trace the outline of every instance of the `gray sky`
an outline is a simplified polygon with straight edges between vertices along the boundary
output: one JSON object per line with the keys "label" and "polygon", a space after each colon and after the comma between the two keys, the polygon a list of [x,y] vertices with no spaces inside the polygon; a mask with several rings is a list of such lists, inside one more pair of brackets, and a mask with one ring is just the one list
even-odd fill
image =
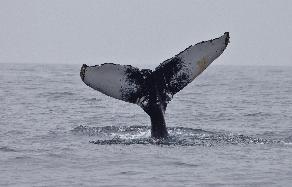
{"label": "gray sky", "polygon": [[226,31],[230,32],[231,42],[227,49],[219,59],[213,62],[217,64],[250,65],[292,65],[292,1],[259,0],[249,1],[244,0],[240,1],[228,0],[200,1],[196,0],[188,1],[179,0],[175,1],[167,0],[163,1],[153,0],[111,0],[78,0],[0,0],[0,63],[60,63],[81,64],[86,63],[91,65],[109,62],[124,64],[132,64],[142,67],[153,64],[158,64],[180,52],[190,45],[201,41],[218,37]]}

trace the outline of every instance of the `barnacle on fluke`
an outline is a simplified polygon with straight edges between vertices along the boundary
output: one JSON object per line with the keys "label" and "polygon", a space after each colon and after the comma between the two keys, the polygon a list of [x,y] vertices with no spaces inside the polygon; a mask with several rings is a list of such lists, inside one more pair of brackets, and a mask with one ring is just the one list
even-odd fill
{"label": "barnacle on fluke", "polygon": [[80,75],[83,82],[94,89],[114,98],[128,102],[137,104],[151,117],[151,135],[155,138],[163,138],[168,135],[165,124],[164,115],[167,105],[171,100],[175,94],[181,90],[191,82],[201,73],[218,57],[223,53],[229,42],[229,33],[225,32],[221,37],[207,41],[201,42],[195,45],[190,46],[178,54],[162,63],[153,71],[146,69],[140,70],[129,65],[123,65],[108,63],[100,65],[90,66],[83,64],[80,71]]}

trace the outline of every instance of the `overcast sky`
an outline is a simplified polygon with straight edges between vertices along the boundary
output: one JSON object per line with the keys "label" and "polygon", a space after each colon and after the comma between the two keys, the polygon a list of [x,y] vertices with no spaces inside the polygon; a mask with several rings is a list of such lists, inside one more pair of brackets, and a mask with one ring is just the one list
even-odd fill
{"label": "overcast sky", "polygon": [[134,64],[144,68],[151,64],[158,64],[180,52],[190,45],[201,41],[218,37],[226,31],[230,31],[231,43],[223,54],[215,63],[219,64],[246,65],[292,65],[292,1],[258,0],[249,1],[245,0],[239,1],[229,0],[215,1],[197,0],[187,1],[179,0],[175,1],[167,0],[163,1],[155,0],[117,0],[113,1],[107,0],[4,0],[0,0],[0,63],[57,63],[80,64],[86,63],[91,65],[109,62],[124,64]]}

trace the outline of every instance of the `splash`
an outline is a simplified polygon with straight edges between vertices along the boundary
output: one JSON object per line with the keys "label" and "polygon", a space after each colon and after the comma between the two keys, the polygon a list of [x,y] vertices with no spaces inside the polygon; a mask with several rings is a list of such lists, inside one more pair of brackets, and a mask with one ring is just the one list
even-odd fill
{"label": "splash", "polygon": [[111,145],[115,144],[130,145],[134,144],[151,145],[183,146],[209,146],[232,145],[262,144],[268,144],[281,143],[277,140],[266,139],[262,138],[224,132],[208,131],[200,129],[196,129],[180,127],[168,127],[169,137],[162,139],[157,139],[151,138],[150,127],[146,126],[114,126],[94,127],[84,126],[80,125],[72,130],[73,133],[77,135],[83,135],[87,136],[94,137],[95,140],[91,140],[90,143],[101,145]]}

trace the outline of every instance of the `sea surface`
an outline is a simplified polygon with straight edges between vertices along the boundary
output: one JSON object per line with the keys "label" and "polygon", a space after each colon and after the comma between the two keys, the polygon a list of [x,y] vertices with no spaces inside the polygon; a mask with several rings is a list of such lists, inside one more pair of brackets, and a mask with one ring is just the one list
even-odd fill
{"label": "sea surface", "polygon": [[155,140],[150,138],[150,119],[139,106],[114,99],[104,95],[86,86],[78,76],[81,65],[1,64],[0,71],[0,186],[102,186],[106,187],[119,186],[145,187],[154,186],[284,186],[292,186],[292,67],[232,66],[213,65],[174,97],[168,106],[165,116],[170,138],[162,140]]}

